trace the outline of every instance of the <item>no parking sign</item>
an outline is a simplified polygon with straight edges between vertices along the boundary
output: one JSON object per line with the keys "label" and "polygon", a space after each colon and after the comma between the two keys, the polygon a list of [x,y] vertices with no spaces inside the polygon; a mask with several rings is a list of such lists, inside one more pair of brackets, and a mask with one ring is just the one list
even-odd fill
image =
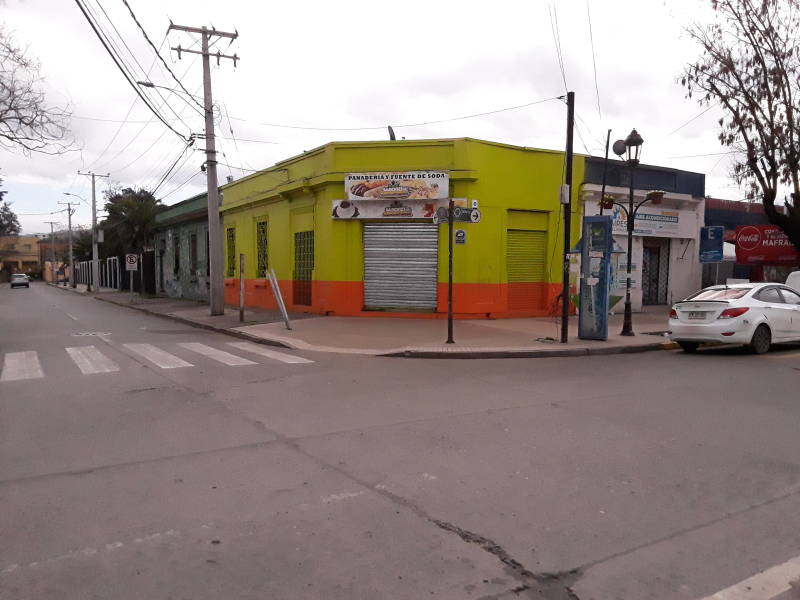
{"label": "no parking sign", "polygon": [[138,271],[138,255],[134,254],[126,254],[125,259],[126,271]]}

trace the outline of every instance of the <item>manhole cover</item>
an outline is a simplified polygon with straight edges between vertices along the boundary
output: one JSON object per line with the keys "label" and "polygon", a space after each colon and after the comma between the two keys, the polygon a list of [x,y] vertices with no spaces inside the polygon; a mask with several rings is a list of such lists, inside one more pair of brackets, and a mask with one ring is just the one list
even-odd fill
{"label": "manhole cover", "polygon": [[111,335],[111,333],[109,332],[81,332],[72,334],[71,335],[75,337],[79,337],[92,336],[99,337]]}

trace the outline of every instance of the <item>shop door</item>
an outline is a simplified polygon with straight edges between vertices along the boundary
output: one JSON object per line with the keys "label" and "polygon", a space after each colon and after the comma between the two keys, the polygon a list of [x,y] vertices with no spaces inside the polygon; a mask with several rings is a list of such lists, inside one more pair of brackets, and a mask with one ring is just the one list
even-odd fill
{"label": "shop door", "polygon": [[404,310],[435,310],[437,303],[438,247],[438,226],[426,223],[365,223],[363,230],[364,254],[364,303],[366,309],[377,310],[397,309]]}
{"label": "shop door", "polygon": [[543,308],[544,302],[544,290],[546,254],[546,233],[542,231],[508,230],[507,237],[508,306],[510,310],[519,310]]}
{"label": "shop door", "polygon": [[312,306],[312,278],[314,266],[314,231],[304,231],[294,233],[295,243],[295,252],[293,286],[293,303],[297,305]]}
{"label": "shop door", "polygon": [[669,241],[665,239],[651,239],[644,239],[643,246],[642,277],[642,304],[647,305],[661,305],[667,303],[668,272],[669,262]]}

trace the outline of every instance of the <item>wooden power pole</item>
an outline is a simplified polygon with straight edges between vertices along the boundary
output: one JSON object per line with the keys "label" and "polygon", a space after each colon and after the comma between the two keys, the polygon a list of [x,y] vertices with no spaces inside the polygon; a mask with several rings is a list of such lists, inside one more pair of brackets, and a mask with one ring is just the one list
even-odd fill
{"label": "wooden power pole", "polygon": [[202,57],[203,73],[205,126],[206,152],[207,196],[209,247],[208,253],[210,286],[210,312],[211,316],[224,314],[223,244],[221,223],[219,211],[220,207],[218,186],[211,79],[210,74],[210,57],[214,56],[219,64],[222,58],[233,60],[234,66],[240,58],[235,54],[226,55],[219,52],[209,53],[209,39],[213,37],[223,37],[233,40],[238,38],[238,32],[231,33],[203,27],[193,27],[181,26],[170,23],[168,31],[176,30],[201,35],[201,50],[184,49],[180,45],[171,49],[177,52],[180,60],[182,53],[200,54]]}

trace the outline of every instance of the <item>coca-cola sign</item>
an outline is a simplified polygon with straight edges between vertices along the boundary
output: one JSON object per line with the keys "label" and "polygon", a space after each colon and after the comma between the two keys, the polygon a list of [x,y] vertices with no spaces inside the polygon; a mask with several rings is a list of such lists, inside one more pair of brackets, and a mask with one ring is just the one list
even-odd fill
{"label": "coca-cola sign", "polygon": [[782,230],[774,225],[749,225],[737,227],[736,232],[736,262],[745,264],[786,265],[800,265],[800,254]]}

